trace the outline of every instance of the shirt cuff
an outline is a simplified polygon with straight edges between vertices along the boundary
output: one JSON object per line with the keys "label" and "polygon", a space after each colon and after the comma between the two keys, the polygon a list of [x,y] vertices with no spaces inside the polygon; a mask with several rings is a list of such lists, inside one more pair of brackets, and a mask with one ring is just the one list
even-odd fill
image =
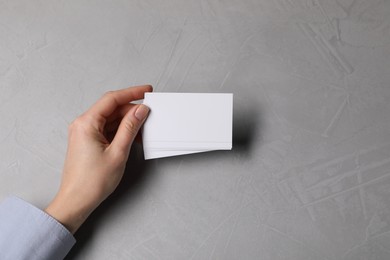
{"label": "shirt cuff", "polygon": [[0,205],[0,259],[63,259],[74,245],[76,241],[74,237],[65,227],[52,217],[43,211],[17,197],[12,196],[5,199]]}

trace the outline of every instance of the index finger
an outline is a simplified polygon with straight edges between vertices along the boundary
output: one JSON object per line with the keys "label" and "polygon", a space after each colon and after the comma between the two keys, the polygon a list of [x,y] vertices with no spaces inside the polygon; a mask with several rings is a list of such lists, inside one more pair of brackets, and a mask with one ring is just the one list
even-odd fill
{"label": "index finger", "polygon": [[152,85],[144,85],[140,86],[131,87],[115,91],[110,91],[105,93],[87,112],[89,115],[94,116],[106,118],[112,114],[118,106],[124,105],[132,101],[138,100],[144,98],[144,93],[153,91]]}

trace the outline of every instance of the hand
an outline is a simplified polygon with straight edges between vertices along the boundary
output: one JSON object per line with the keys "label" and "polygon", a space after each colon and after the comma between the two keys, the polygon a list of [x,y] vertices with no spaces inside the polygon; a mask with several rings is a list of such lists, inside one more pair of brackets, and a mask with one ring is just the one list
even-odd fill
{"label": "hand", "polygon": [[116,188],[122,178],[132,143],[149,112],[149,108],[144,105],[130,104],[131,101],[143,99],[144,93],[153,91],[151,86],[147,85],[108,92],[87,111],[71,123],[68,130],[68,147],[60,189],[45,211],[65,226],[70,232],[75,233],[81,225],[98,205],[108,197]]}

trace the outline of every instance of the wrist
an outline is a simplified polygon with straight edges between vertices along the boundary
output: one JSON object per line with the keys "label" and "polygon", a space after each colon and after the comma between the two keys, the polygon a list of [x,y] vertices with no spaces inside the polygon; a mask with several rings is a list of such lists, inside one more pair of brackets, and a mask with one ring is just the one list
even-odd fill
{"label": "wrist", "polygon": [[44,211],[59,222],[73,234],[74,234],[85,221],[88,217],[92,211],[92,210],[78,206],[76,201],[69,200],[68,198],[58,195],[57,195]]}

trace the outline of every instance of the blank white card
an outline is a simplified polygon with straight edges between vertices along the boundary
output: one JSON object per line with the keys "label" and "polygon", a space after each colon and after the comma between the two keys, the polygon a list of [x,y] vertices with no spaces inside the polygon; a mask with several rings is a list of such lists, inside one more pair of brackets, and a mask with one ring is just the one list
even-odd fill
{"label": "blank white card", "polygon": [[145,93],[145,97],[143,103],[150,108],[150,113],[144,125],[142,134],[145,159],[150,159],[217,150],[232,150],[232,144],[233,104],[233,94],[227,93]]}

